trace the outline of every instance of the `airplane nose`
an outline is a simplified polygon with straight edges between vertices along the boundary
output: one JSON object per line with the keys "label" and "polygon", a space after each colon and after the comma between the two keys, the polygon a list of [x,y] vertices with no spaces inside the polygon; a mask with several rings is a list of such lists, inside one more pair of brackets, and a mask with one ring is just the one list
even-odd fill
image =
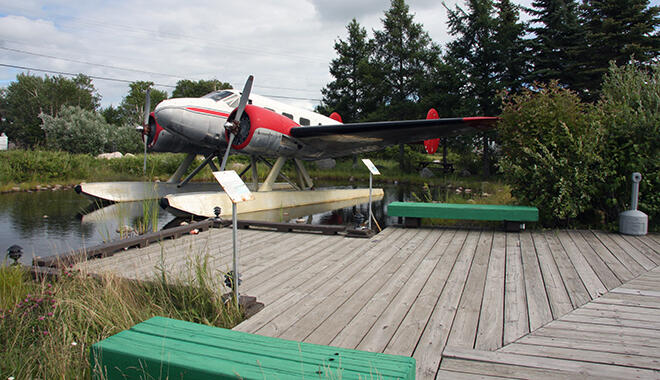
{"label": "airplane nose", "polygon": [[156,108],[154,112],[154,116],[161,127],[169,132],[179,135],[183,135],[183,126],[181,122],[183,118],[184,111],[180,106],[169,105],[165,102],[161,102]]}

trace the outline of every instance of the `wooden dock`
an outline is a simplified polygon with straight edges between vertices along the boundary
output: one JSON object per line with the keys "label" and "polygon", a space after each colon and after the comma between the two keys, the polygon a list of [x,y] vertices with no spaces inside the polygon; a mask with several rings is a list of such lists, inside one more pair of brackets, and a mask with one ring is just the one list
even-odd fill
{"label": "wooden dock", "polygon": [[[242,293],[254,296],[267,306],[261,312],[237,326],[236,330],[306,342],[411,356],[417,359],[417,379],[445,378],[660,378],[660,234],[634,237],[596,231],[542,231],[511,233],[482,230],[438,229],[406,229],[390,227],[369,240],[322,235],[239,230]],[[121,253],[111,257],[78,264],[82,269],[98,273],[107,271],[131,278],[150,278],[162,267],[174,274],[183,272],[193,257],[207,258],[210,267],[227,272],[231,265],[231,229],[213,229],[201,233]]]}

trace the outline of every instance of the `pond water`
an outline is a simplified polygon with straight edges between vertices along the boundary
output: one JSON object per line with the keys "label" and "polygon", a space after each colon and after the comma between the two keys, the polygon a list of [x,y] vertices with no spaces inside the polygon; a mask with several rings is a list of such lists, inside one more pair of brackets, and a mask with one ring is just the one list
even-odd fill
{"label": "pond water", "polygon": [[[0,194],[0,263],[3,261],[9,247],[16,244],[23,248],[22,263],[29,264],[34,256],[44,257],[92,246],[132,233],[142,220],[147,220],[149,225],[146,230],[153,230],[154,226],[158,229],[179,225],[181,220],[157,206],[157,202],[133,202],[117,204],[101,207],[91,200],[70,190],[23,192]],[[270,215],[252,216],[248,219],[260,219],[285,222],[299,219],[316,224],[350,225],[353,221],[354,207],[338,204],[338,209],[320,212],[313,210],[311,215],[303,215],[295,210],[278,210]],[[385,195],[382,200],[373,202],[372,211],[381,228],[397,222],[397,218],[388,218],[386,214],[386,205],[397,200],[409,200],[411,191],[407,186],[378,186],[384,189]],[[358,210],[366,217],[368,213],[367,203],[356,206]],[[359,187],[368,187],[368,184],[359,184]]]}

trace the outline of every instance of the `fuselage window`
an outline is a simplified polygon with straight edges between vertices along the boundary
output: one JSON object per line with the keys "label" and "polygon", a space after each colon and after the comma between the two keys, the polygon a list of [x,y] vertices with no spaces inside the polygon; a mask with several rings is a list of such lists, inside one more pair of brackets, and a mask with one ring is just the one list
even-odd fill
{"label": "fuselage window", "polygon": [[203,96],[203,98],[210,98],[216,101],[224,99],[232,95],[233,95],[233,93],[229,91],[215,91],[213,92]]}
{"label": "fuselage window", "polygon": [[300,125],[305,126],[309,126],[310,124],[310,120],[302,117],[298,120],[300,121]]}
{"label": "fuselage window", "polygon": [[283,112],[282,115],[292,120],[294,120],[294,119],[293,115],[285,112]]}

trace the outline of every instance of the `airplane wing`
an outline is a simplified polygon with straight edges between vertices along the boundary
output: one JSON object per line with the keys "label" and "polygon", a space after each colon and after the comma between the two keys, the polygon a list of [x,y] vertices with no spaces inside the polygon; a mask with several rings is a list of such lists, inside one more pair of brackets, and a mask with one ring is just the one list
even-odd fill
{"label": "airplane wing", "polygon": [[404,143],[413,143],[436,138],[475,132],[492,128],[499,119],[495,117],[471,117],[469,118],[453,118],[361,123],[297,127],[290,130],[291,137],[295,139],[302,145],[301,152],[305,158],[321,159],[338,157],[378,150],[384,147]]}

